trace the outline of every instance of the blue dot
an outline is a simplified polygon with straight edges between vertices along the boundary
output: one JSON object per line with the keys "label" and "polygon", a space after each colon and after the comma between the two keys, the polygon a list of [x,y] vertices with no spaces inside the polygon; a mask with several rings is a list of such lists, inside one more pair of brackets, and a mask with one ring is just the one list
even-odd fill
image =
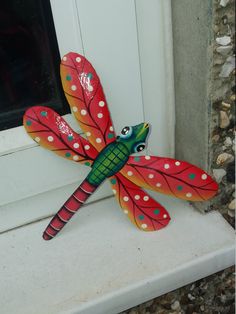
{"label": "blue dot", "polygon": [[45,116],[43,117],[47,116],[47,112],[45,111],[41,111],[41,116]]}
{"label": "blue dot", "polygon": [[161,212],[160,211],[159,209],[155,209],[154,212],[155,215],[157,215]]}
{"label": "blue dot", "polygon": [[68,135],[68,137],[67,137],[69,141],[72,141],[73,140],[73,136],[72,135]]}
{"label": "blue dot", "polygon": [[26,122],[27,127],[28,125],[29,127],[32,123],[32,121],[28,120]]}
{"label": "blue dot", "polygon": [[134,161],[140,162],[138,161],[140,161],[140,157],[139,156],[135,156],[137,157],[134,157]]}
{"label": "blue dot", "polygon": [[112,185],[116,184],[116,179],[111,179],[110,181]]}
{"label": "blue dot", "polygon": [[88,73],[87,76],[88,79],[89,77],[90,81],[93,77],[92,73]]}

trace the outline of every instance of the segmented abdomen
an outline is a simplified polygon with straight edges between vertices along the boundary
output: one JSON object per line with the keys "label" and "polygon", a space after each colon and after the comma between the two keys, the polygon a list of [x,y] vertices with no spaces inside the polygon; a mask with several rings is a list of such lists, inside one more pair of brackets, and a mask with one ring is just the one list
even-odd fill
{"label": "segmented abdomen", "polygon": [[43,238],[46,240],[49,240],[56,236],[57,234],[65,225],[72,217],[78,210],[88,198],[96,189],[98,187],[92,185],[85,179],[77,189],[65,203],[53,218],[45,230],[43,234]]}

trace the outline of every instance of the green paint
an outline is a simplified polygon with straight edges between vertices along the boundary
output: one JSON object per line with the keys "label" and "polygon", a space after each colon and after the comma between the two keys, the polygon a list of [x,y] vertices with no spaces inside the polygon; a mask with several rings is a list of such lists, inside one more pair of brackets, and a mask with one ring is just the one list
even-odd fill
{"label": "green paint", "polygon": [[160,212],[160,210],[158,209],[156,209],[153,211],[155,215],[158,215]]}
{"label": "green paint", "polygon": [[177,190],[181,191],[183,188],[182,186],[177,186]]}
{"label": "green paint", "polygon": [[140,157],[139,156],[135,156],[134,159],[134,161],[139,162],[140,161]]}
{"label": "green paint", "polygon": [[41,111],[41,116],[47,117],[45,116],[47,116],[47,112],[45,111]]}
{"label": "green paint", "polygon": [[192,181],[194,179],[196,175],[192,173],[190,175],[189,173],[189,177]]}
{"label": "green paint", "polygon": [[86,167],[87,166],[90,166],[90,162],[85,162]]}
{"label": "green paint", "polygon": [[67,137],[69,141],[72,141],[73,140],[73,136],[72,135],[68,135],[68,137]]}
{"label": "green paint", "polygon": [[108,133],[107,137],[110,138],[108,139],[114,138],[114,134],[112,133]]}
{"label": "green paint", "polygon": [[70,81],[71,80],[71,76],[69,75],[67,75],[66,78],[67,81]]}
{"label": "green paint", "polygon": [[116,183],[116,179],[111,179],[110,181],[112,185],[115,185]]}
{"label": "green paint", "polygon": [[145,216],[144,218],[144,215],[140,215],[139,218],[140,220],[144,220]]}
{"label": "green paint", "polygon": [[32,121],[28,120],[26,122],[27,127],[28,126],[32,125]]}
{"label": "green paint", "polygon": [[66,152],[65,155],[67,158],[71,156],[71,153],[70,152]]}
{"label": "green paint", "polygon": [[88,79],[89,77],[90,81],[93,77],[92,73],[88,73],[87,76]]}

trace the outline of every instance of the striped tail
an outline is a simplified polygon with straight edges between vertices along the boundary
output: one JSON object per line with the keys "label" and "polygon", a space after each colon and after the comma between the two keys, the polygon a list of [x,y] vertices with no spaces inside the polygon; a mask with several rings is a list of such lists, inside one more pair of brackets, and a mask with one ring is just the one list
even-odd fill
{"label": "striped tail", "polygon": [[57,234],[65,225],[72,217],[84,203],[92,193],[96,190],[97,186],[94,186],[87,181],[87,179],[85,179],[81,184],[65,203],[53,218],[45,230],[43,234],[43,238],[46,240],[49,240],[56,236]]}

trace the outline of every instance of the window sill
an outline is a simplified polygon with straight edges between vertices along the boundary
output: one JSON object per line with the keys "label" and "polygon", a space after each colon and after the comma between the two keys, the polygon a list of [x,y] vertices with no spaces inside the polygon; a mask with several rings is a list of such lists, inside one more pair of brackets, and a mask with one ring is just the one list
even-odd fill
{"label": "window sill", "polygon": [[1,296],[0,307],[5,314],[10,313],[33,313],[57,313],[110,314],[119,312],[228,267],[234,264],[234,231],[218,213],[214,212],[204,215],[198,212],[185,202],[162,196],[158,196],[159,200],[167,207],[173,219],[168,227],[158,232],[146,233],[137,230],[126,218],[115,202],[114,198],[110,198],[85,206],[81,211],[56,239],[48,242],[42,241],[41,234],[48,222],[47,219],[1,234],[0,238],[1,256]]}

